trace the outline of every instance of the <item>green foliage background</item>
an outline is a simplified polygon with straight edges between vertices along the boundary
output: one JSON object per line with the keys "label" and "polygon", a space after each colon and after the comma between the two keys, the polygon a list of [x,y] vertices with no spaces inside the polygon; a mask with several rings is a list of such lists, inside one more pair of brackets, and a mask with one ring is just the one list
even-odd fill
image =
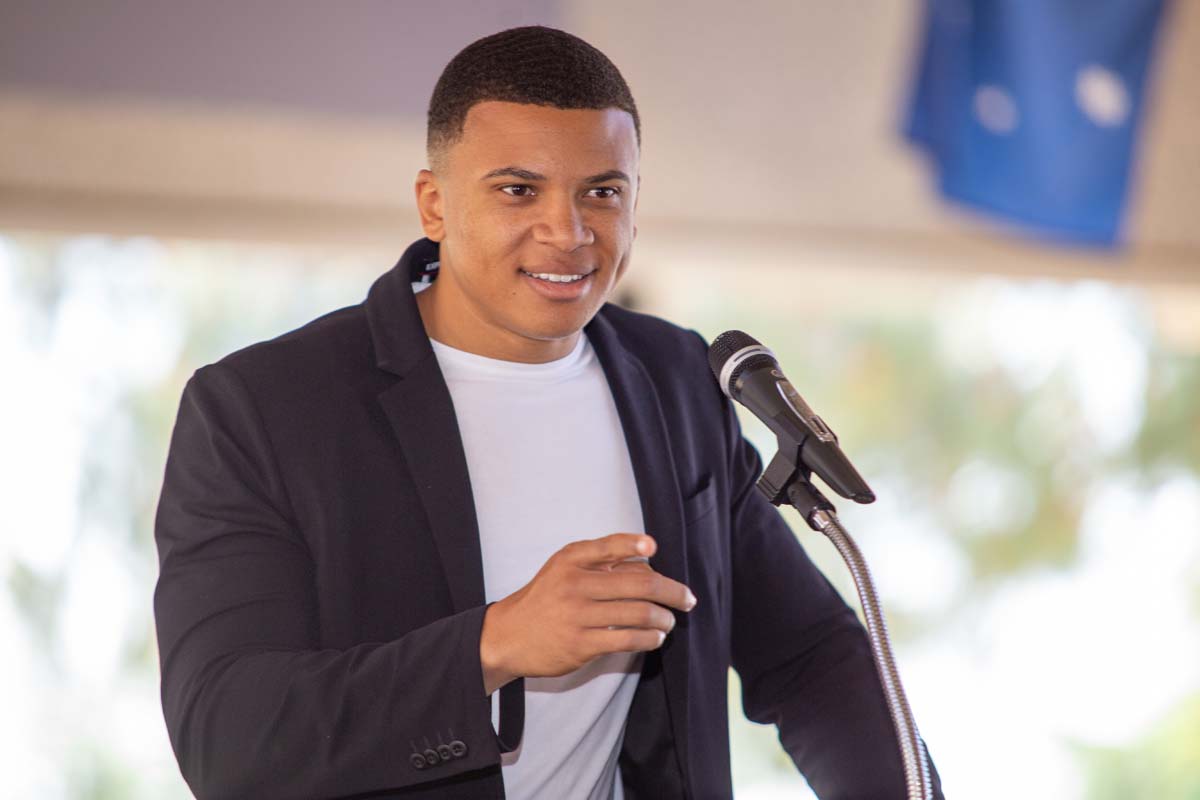
{"label": "green foliage background", "polygon": [[[1134,475],[1148,489],[1179,473],[1200,476],[1200,353],[1175,347],[1156,335],[1151,315],[1138,291],[1126,290],[1119,299],[1141,316],[1146,370],[1144,412],[1131,441],[1115,450],[1098,447],[1070,376],[1058,368],[1031,384],[982,354],[968,367],[946,355],[943,299],[889,314],[855,312],[766,313],[754,297],[697,298],[686,321],[710,338],[726,328],[749,328],[772,347],[811,405],[826,415],[864,475],[880,477],[927,513],[969,567],[969,579],[934,610],[890,613],[890,626],[900,646],[929,639],[991,594],[1035,570],[1070,570],[1079,558],[1081,522],[1089,489],[1114,474]],[[24,343],[33,354],[48,354],[67,299],[86,282],[114,324],[141,306],[159,306],[172,329],[160,332],[178,344],[162,370],[147,382],[102,380],[108,371],[92,364],[82,391],[93,393],[78,481],[69,499],[80,509],[76,540],[103,530],[104,546],[116,552],[140,599],[127,620],[112,620],[111,635],[120,637],[120,683],[155,702],[158,670],[149,601],[158,566],[151,531],[163,464],[182,386],[194,369],[246,344],[279,334],[335,307],[360,301],[371,281],[391,264],[244,246],[21,234],[0,239],[7,257],[0,264],[23,310]],[[1197,664],[1196,694],[1143,737],[1118,750],[1073,745],[1091,800],[1200,797],[1200,668]],[[159,798],[187,796],[161,730],[149,732],[153,768],[131,763],[118,743],[103,735],[105,720],[76,726],[68,697],[46,711],[35,727],[80,732],[47,738],[47,757],[59,767],[63,779],[50,783],[63,798]],[[72,569],[70,561],[48,570],[12,558],[0,563],[7,598],[23,623],[25,656],[55,681],[71,680],[59,626]],[[964,519],[949,502],[956,473],[969,461],[1018,477],[1026,505],[992,520]],[[770,730],[739,721],[734,723],[735,776],[741,785],[795,773]],[[853,604],[852,588],[827,550],[800,529],[798,535]],[[1200,565],[1191,565],[1192,620],[1200,616]],[[767,459],[771,442],[746,418],[743,426]],[[735,719],[740,709],[735,675],[729,698]],[[18,376],[19,391],[39,392],[41,387]],[[950,302],[977,302],[977,294],[965,292]],[[6,537],[38,535],[33,531],[8,531]]]}

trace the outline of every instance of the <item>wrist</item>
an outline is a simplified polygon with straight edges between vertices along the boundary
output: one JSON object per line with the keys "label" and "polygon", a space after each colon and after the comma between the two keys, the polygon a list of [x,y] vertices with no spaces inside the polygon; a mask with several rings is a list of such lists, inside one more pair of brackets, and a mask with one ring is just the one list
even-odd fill
{"label": "wrist", "polygon": [[486,609],[480,636],[479,653],[485,696],[489,696],[506,684],[515,679],[516,675],[509,671],[501,643],[503,638],[499,633],[498,617],[503,613],[498,603],[491,603]]}

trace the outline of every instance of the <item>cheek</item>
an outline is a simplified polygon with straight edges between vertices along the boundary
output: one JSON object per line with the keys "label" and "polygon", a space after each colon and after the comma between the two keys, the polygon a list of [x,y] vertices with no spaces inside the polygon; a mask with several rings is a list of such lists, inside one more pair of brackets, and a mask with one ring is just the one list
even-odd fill
{"label": "cheek", "polygon": [[628,247],[624,251],[618,255],[610,285],[610,288],[615,287],[627,271],[629,265],[631,253]]}
{"label": "cheek", "polygon": [[493,205],[478,209],[470,215],[468,223],[475,229],[474,238],[482,242],[487,242],[491,248],[504,248],[525,235],[531,224],[527,218],[528,214],[519,209]]}
{"label": "cheek", "polygon": [[634,238],[633,221],[631,215],[623,214],[602,221],[595,230],[605,244],[605,248],[612,263],[618,270],[623,269],[629,258]]}
{"label": "cheek", "polygon": [[524,225],[515,216],[492,209],[474,209],[458,215],[453,226],[447,232],[454,237],[456,250],[469,258],[473,272],[490,272],[516,266],[513,261],[517,247],[523,236]]}

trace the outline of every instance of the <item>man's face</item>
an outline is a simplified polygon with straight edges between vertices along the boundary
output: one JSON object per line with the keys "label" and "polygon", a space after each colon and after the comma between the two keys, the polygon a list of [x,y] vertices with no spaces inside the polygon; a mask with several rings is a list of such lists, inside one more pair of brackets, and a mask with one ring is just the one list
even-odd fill
{"label": "man's face", "polygon": [[474,105],[468,112],[462,137],[442,154],[436,174],[423,171],[417,181],[417,196],[426,236],[440,243],[441,271],[435,284],[440,328],[450,321],[461,344],[494,341],[492,353],[562,354],[554,344],[574,343],[576,334],[598,311],[627,267],[635,233],[634,212],[637,198],[638,148],[632,116],[620,109],[568,110],[532,105],[490,101]]}

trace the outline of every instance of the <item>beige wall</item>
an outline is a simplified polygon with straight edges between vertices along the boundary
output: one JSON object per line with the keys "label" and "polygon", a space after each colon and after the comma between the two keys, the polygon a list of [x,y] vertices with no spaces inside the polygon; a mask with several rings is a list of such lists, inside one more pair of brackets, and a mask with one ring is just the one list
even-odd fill
{"label": "beige wall", "polygon": [[[645,140],[639,245],[645,258],[736,260],[751,239],[772,262],[830,257],[840,264],[1027,274],[1093,275],[1145,282],[1200,282],[1200,55],[1200,3],[1177,3],[1167,21],[1132,199],[1129,250],[1114,256],[1052,248],[1012,239],[938,202],[923,164],[896,134],[920,7],[916,0],[841,3],[739,2],[646,3],[620,0],[600,4],[573,0],[560,8],[564,26],[602,47],[626,73],[644,115]],[[395,252],[417,232],[411,200],[412,174],[423,164],[423,120],[409,116],[332,113],[36,90],[0,88],[0,226],[301,241]]]}

